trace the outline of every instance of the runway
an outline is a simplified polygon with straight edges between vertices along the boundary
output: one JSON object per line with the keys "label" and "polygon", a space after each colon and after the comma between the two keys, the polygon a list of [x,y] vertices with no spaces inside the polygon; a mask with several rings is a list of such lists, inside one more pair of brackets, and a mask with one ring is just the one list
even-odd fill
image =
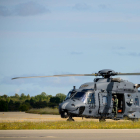
{"label": "runway", "polygon": [[[24,140],[22,139],[29,140],[38,140],[45,139],[50,140],[54,139],[59,140],[74,140],[72,139],[79,140],[91,140],[89,139],[96,140],[116,140],[120,139],[127,140],[136,140],[140,139],[140,129],[61,129],[57,130],[0,130],[0,140],[9,140],[13,139],[14,140]],[[47,115],[31,114],[23,112],[0,112],[0,122],[22,122],[26,121],[33,122],[52,121],[63,121],[67,119],[61,119],[60,115]],[[89,119],[75,118],[75,121],[98,121],[98,119]],[[106,120],[109,121],[114,121],[112,120]],[[122,121],[124,120],[119,120]]]}
{"label": "runway", "polygon": [[63,129],[65,130],[1,130],[0,133],[0,139],[3,140],[12,140],[10,139],[19,140],[24,140],[22,139],[29,140],[40,140],[44,139],[51,140],[55,139],[58,140],[73,140],[71,139],[80,140],[84,140],[84,139],[88,140],[92,139],[93,140],[123,140],[136,140],[140,139],[140,130],[138,129],[108,129],[80,129],[76,130],[72,129],[67,129],[69,130]]}

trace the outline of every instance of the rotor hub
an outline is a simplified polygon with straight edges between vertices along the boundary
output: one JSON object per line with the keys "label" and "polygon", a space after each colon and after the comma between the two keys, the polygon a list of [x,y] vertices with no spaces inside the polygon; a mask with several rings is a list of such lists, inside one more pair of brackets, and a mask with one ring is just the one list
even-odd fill
{"label": "rotor hub", "polygon": [[97,73],[94,74],[97,76],[101,76],[105,78],[110,78],[110,76],[114,76],[118,74],[113,70],[109,69],[104,69],[102,70],[101,70]]}

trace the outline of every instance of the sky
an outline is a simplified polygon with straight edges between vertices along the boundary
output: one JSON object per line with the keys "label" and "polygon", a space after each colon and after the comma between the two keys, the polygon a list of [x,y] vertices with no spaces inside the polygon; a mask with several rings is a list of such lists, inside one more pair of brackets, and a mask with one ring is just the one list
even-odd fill
{"label": "sky", "polygon": [[[112,69],[117,72],[140,72],[140,4],[140,0],[86,0],[28,0],[0,0],[0,95],[4,95],[13,96],[16,92],[20,95],[22,93],[34,96],[46,91],[46,94],[55,96],[58,93],[62,93],[67,94],[75,85],[78,89],[81,84],[94,81],[94,77],[56,77],[24,79],[10,80],[14,77],[33,76],[55,75],[58,74],[91,74],[103,69]],[[121,78],[132,82],[135,84],[140,84],[140,76],[122,76]]]}

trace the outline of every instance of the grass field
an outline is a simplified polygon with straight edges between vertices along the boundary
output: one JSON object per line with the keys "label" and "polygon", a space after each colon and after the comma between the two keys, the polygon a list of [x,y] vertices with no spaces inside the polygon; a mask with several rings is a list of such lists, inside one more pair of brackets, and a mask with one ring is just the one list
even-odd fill
{"label": "grass field", "polygon": [[0,123],[0,130],[9,130],[26,129],[140,129],[140,121],[136,122],[129,121],[117,122],[118,121],[110,122],[95,122],[91,121],[75,122],[60,121],[56,121],[54,122],[6,122]]}
{"label": "grass field", "polygon": [[46,114],[59,115],[59,113],[58,108],[51,108],[47,107],[45,108],[35,109],[31,109],[25,112],[28,113],[41,114]]}

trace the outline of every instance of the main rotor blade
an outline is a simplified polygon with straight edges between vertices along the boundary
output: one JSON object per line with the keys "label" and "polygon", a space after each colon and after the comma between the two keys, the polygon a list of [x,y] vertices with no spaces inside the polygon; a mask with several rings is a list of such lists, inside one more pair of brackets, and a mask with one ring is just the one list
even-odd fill
{"label": "main rotor blade", "polygon": [[15,79],[28,78],[37,78],[50,77],[61,77],[74,76],[96,76],[94,73],[92,74],[69,74],[59,75],[45,76],[37,76],[23,77],[18,77],[12,78],[12,80]]}
{"label": "main rotor blade", "polygon": [[140,75],[140,73],[118,73],[115,75]]}

